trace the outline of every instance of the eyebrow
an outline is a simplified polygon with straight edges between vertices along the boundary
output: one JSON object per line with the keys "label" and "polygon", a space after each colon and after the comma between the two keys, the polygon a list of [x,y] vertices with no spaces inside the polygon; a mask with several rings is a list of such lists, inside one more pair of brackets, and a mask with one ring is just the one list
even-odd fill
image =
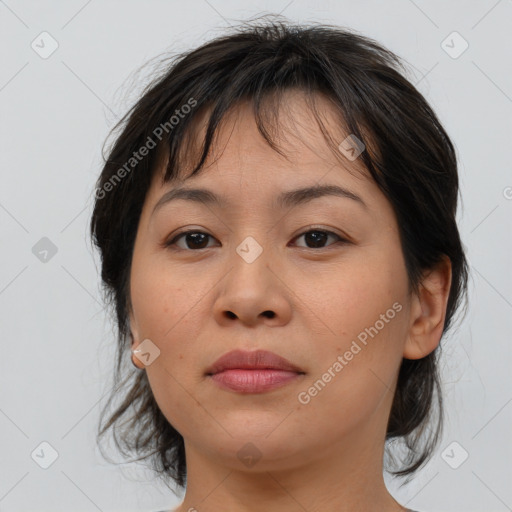
{"label": "eyebrow", "polygon": [[[329,184],[301,188],[282,192],[277,198],[275,204],[278,208],[287,208],[306,203],[314,199],[325,196],[334,196],[351,199],[363,207],[368,210],[368,206],[361,197],[350,191],[338,185]],[[165,193],[156,204],[153,209],[152,215],[164,205],[179,199],[220,206],[229,203],[224,196],[218,195],[208,189],[198,188],[182,188],[176,188]]]}

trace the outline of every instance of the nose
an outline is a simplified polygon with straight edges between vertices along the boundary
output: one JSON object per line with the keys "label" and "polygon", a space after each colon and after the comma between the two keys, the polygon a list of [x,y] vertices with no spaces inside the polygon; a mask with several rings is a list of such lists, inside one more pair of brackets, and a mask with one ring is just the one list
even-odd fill
{"label": "nose", "polygon": [[292,307],[291,302],[293,295],[282,269],[282,263],[277,262],[269,251],[264,250],[253,262],[248,262],[236,252],[229,260],[229,271],[223,280],[220,289],[213,306],[214,317],[220,325],[232,325],[235,321],[250,327],[255,327],[262,323],[271,326],[282,326],[290,322]]}

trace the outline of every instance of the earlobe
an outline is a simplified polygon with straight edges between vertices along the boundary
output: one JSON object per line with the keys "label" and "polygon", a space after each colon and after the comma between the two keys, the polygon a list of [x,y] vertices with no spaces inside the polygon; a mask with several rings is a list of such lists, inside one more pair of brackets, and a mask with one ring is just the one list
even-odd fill
{"label": "earlobe", "polygon": [[135,367],[139,369],[143,369],[145,366],[143,362],[138,358],[135,352],[136,349],[139,343],[135,341],[132,333],[130,331],[131,344],[130,355],[132,363]]}
{"label": "earlobe", "polygon": [[425,271],[419,289],[419,295],[414,295],[411,311],[411,323],[404,350],[403,357],[407,359],[419,359],[425,357],[437,348],[442,335],[445,323],[447,302],[449,297],[452,276],[450,259],[445,255],[435,268]]}

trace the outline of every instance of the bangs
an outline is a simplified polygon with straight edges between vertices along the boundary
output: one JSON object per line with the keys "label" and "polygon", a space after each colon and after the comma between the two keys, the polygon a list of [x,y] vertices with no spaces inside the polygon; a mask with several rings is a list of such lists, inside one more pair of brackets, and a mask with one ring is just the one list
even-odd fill
{"label": "bangs", "polygon": [[[213,155],[213,148],[217,146],[220,131],[227,125],[227,119],[235,115],[243,104],[250,106],[259,133],[270,148],[289,161],[288,154],[284,148],[285,144],[293,146],[286,135],[289,134],[297,140],[296,119],[291,107],[297,97],[305,102],[311,115],[311,123],[301,124],[301,128],[309,130],[319,130],[332,154],[339,164],[350,173],[367,176],[366,167],[352,163],[340,150],[340,143],[356,130],[346,126],[343,112],[333,100],[321,91],[306,90],[295,87],[265,91],[258,98],[247,95],[234,104],[227,104],[223,96],[194,110],[183,124],[182,136],[171,134],[160,143],[157,167],[161,170],[161,185],[166,183],[180,181],[199,174],[206,168],[213,164],[221,154]],[[318,108],[318,97],[328,101],[328,110]],[[300,142],[308,147],[308,137],[301,137]],[[331,116],[331,129],[326,121],[326,115]],[[333,130],[332,126],[332,116],[336,117]],[[283,123],[283,113],[288,121]],[[364,143],[368,149],[368,139]],[[221,110],[218,105],[224,106]]]}

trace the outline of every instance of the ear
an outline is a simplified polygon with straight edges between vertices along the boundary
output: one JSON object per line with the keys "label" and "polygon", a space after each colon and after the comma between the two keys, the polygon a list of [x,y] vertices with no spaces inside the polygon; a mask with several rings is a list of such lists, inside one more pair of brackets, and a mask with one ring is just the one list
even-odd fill
{"label": "ear", "polygon": [[130,308],[129,313],[129,327],[130,331],[131,343],[133,349],[135,344],[136,345],[140,343],[139,332],[138,326],[132,311]]}
{"label": "ear", "polygon": [[419,287],[419,295],[414,294],[411,310],[411,323],[407,340],[404,347],[403,358],[408,359],[420,359],[434,351],[439,344],[445,323],[446,309],[451,286],[452,272],[450,259],[445,255],[442,260],[434,268],[425,272]]}
{"label": "ear", "polygon": [[[131,344],[131,351],[141,342],[139,335],[139,330],[132,309],[131,304],[128,305],[129,319],[130,332]],[[143,369],[145,367],[144,363],[137,358],[132,352],[131,357],[132,361],[139,369]]]}

